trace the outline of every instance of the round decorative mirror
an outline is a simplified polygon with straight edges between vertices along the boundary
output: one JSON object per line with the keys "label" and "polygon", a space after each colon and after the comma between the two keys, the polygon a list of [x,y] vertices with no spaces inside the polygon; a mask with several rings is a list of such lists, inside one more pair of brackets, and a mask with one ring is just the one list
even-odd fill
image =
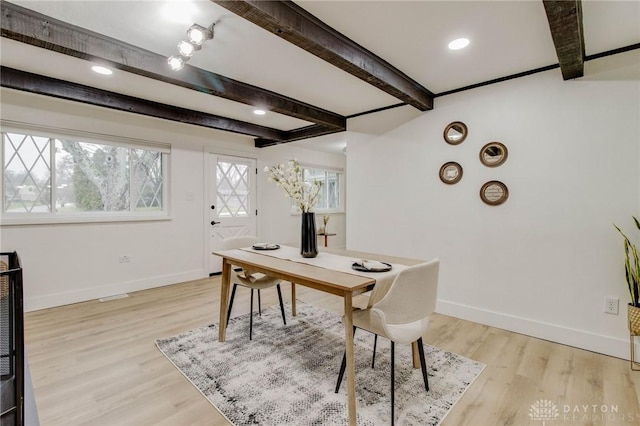
{"label": "round decorative mirror", "polygon": [[509,194],[508,189],[505,184],[499,181],[489,181],[482,186],[480,190],[480,196],[483,202],[487,204],[492,206],[496,206],[501,204],[505,202],[508,198]]}
{"label": "round decorative mirror", "polygon": [[495,167],[499,166],[505,162],[507,158],[508,154],[507,149],[505,145],[499,142],[490,142],[482,147],[480,151],[480,160],[485,166],[490,167]]}
{"label": "round decorative mirror", "polygon": [[444,131],[444,138],[446,142],[452,145],[456,145],[463,142],[467,136],[468,131],[466,125],[462,122],[457,121],[451,123],[447,125]]}
{"label": "round decorative mirror", "polygon": [[458,163],[454,162],[447,162],[440,168],[439,175],[441,180],[446,184],[454,184],[460,181],[462,177],[463,171],[462,167]]}

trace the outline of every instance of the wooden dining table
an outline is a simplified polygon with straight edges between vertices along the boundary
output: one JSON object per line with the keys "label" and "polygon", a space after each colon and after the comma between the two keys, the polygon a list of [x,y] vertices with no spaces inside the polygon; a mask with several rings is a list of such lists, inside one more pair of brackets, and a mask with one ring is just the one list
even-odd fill
{"label": "wooden dining table", "polygon": [[[376,283],[376,279],[370,276],[363,276],[334,270],[312,265],[298,261],[270,256],[265,253],[243,249],[232,249],[234,250],[217,251],[212,254],[222,257],[222,278],[220,304],[219,333],[219,342],[225,342],[227,310],[231,281],[232,267],[240,267],[292,282],[292,315],[296,315],[295,285],[300,285],[342,297],[344,301],[344,317],[348,413],[349,425],[356,426],[355,369],[354,356],[353,315],[353,303],[354,297],[373,289]],[[345,261],[353,261],[353,259],[369,259],[410,266],[422,262],[418,260],[343,250],[329,250],[325,249],[324,252],[345,256]],[[420,367],[416,348],[414,345],[414,367]]]}

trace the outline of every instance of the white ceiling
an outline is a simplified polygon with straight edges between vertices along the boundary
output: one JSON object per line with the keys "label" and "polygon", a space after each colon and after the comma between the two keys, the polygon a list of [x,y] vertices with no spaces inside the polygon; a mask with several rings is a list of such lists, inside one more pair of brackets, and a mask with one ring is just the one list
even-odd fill
{"label": "white ceiling", "polygon": [[[304,1],[296,2],[321,20],[384,59],[436,94],[469,85],[558,63],[542,1]],[[194,22],[206,26],[216,23],[214,40],[208,41],[189,63],[194,66],[279,93],[346,116],[402,102],[207,0],[91,1],[42,1],[20,0],[12,2],[52,17],[167,56],[175,54],[177,42],[185,38],[185,30]],[[90,64],[86,61],[2,38],[0,60],[3,65],[142,98],[285,130],[295,129],[312,123],[271,112],[261,118],[252,114],[253,107],[117,70],[108,78],[90,72]],[[586,55],[640,43],[640,2],[636,1],[582,1]],[[460,51],[448,51],[447,43],[458,36],[471,39],[470,46]]]}

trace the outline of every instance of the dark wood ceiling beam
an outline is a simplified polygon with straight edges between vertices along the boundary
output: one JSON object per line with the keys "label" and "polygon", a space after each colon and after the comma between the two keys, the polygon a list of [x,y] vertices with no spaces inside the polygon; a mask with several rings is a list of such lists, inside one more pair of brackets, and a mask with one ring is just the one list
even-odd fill
{"label": "dark wood ceiling beam", "polygon": [[422,111],[433,109],[433,94],[417,82],[390,64],[329,26],[296,4],[290,1],[234,0],[210,0],[217,4],[303,49],[321,58],[335,66],[398,98]]}
{"label": "dark wood ceiling beam", "polygon": [[0,85],[4,87],[93,105],[128,112],[215,129],[248,135],[260,138],[279,141],[287,138],[286,132],[263,126],[201,112],[150,101],[65,81],[6,67],[0,67]]}
{"label": "dark wood ceiling beam", "polygon": [[284,132],[283,137],[279,140],[264,138],[255,138],[255,146],[258,148],[262,148],[295,141],[336,133],[347,130],[344,128],[340,129],[317,125],[313,125]]}
{"label": "dark wood ceiling beam", "polygon": [[346,126],[346,120],[343,116],[279,94],[188,65],[178,73],[169,68],[166,57],[103,35],[60,21],[8,2],[1,1],[1,36],[71,56],[91,61],[101,62],[106,65],[132,73],[190,89],[239,102],[325,126],[339,128]]}
{"label": "dark wood ceiling beam", "polygon": [[583,27],[581,4],[581,0],[543,0],[545,9],[562,74],[564,80],[579,78],[584,75],[584,63],[585,53]]}

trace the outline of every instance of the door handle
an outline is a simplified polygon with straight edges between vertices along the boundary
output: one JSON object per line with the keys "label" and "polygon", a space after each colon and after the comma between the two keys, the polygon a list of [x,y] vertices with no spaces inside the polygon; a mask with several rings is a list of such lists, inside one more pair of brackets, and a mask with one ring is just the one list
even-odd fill
{"label": "door handle", "polygon": [[214,225],[221,223],[222,222],[217,222],[214,220],[212,221],[211,222],[212,227]]}

